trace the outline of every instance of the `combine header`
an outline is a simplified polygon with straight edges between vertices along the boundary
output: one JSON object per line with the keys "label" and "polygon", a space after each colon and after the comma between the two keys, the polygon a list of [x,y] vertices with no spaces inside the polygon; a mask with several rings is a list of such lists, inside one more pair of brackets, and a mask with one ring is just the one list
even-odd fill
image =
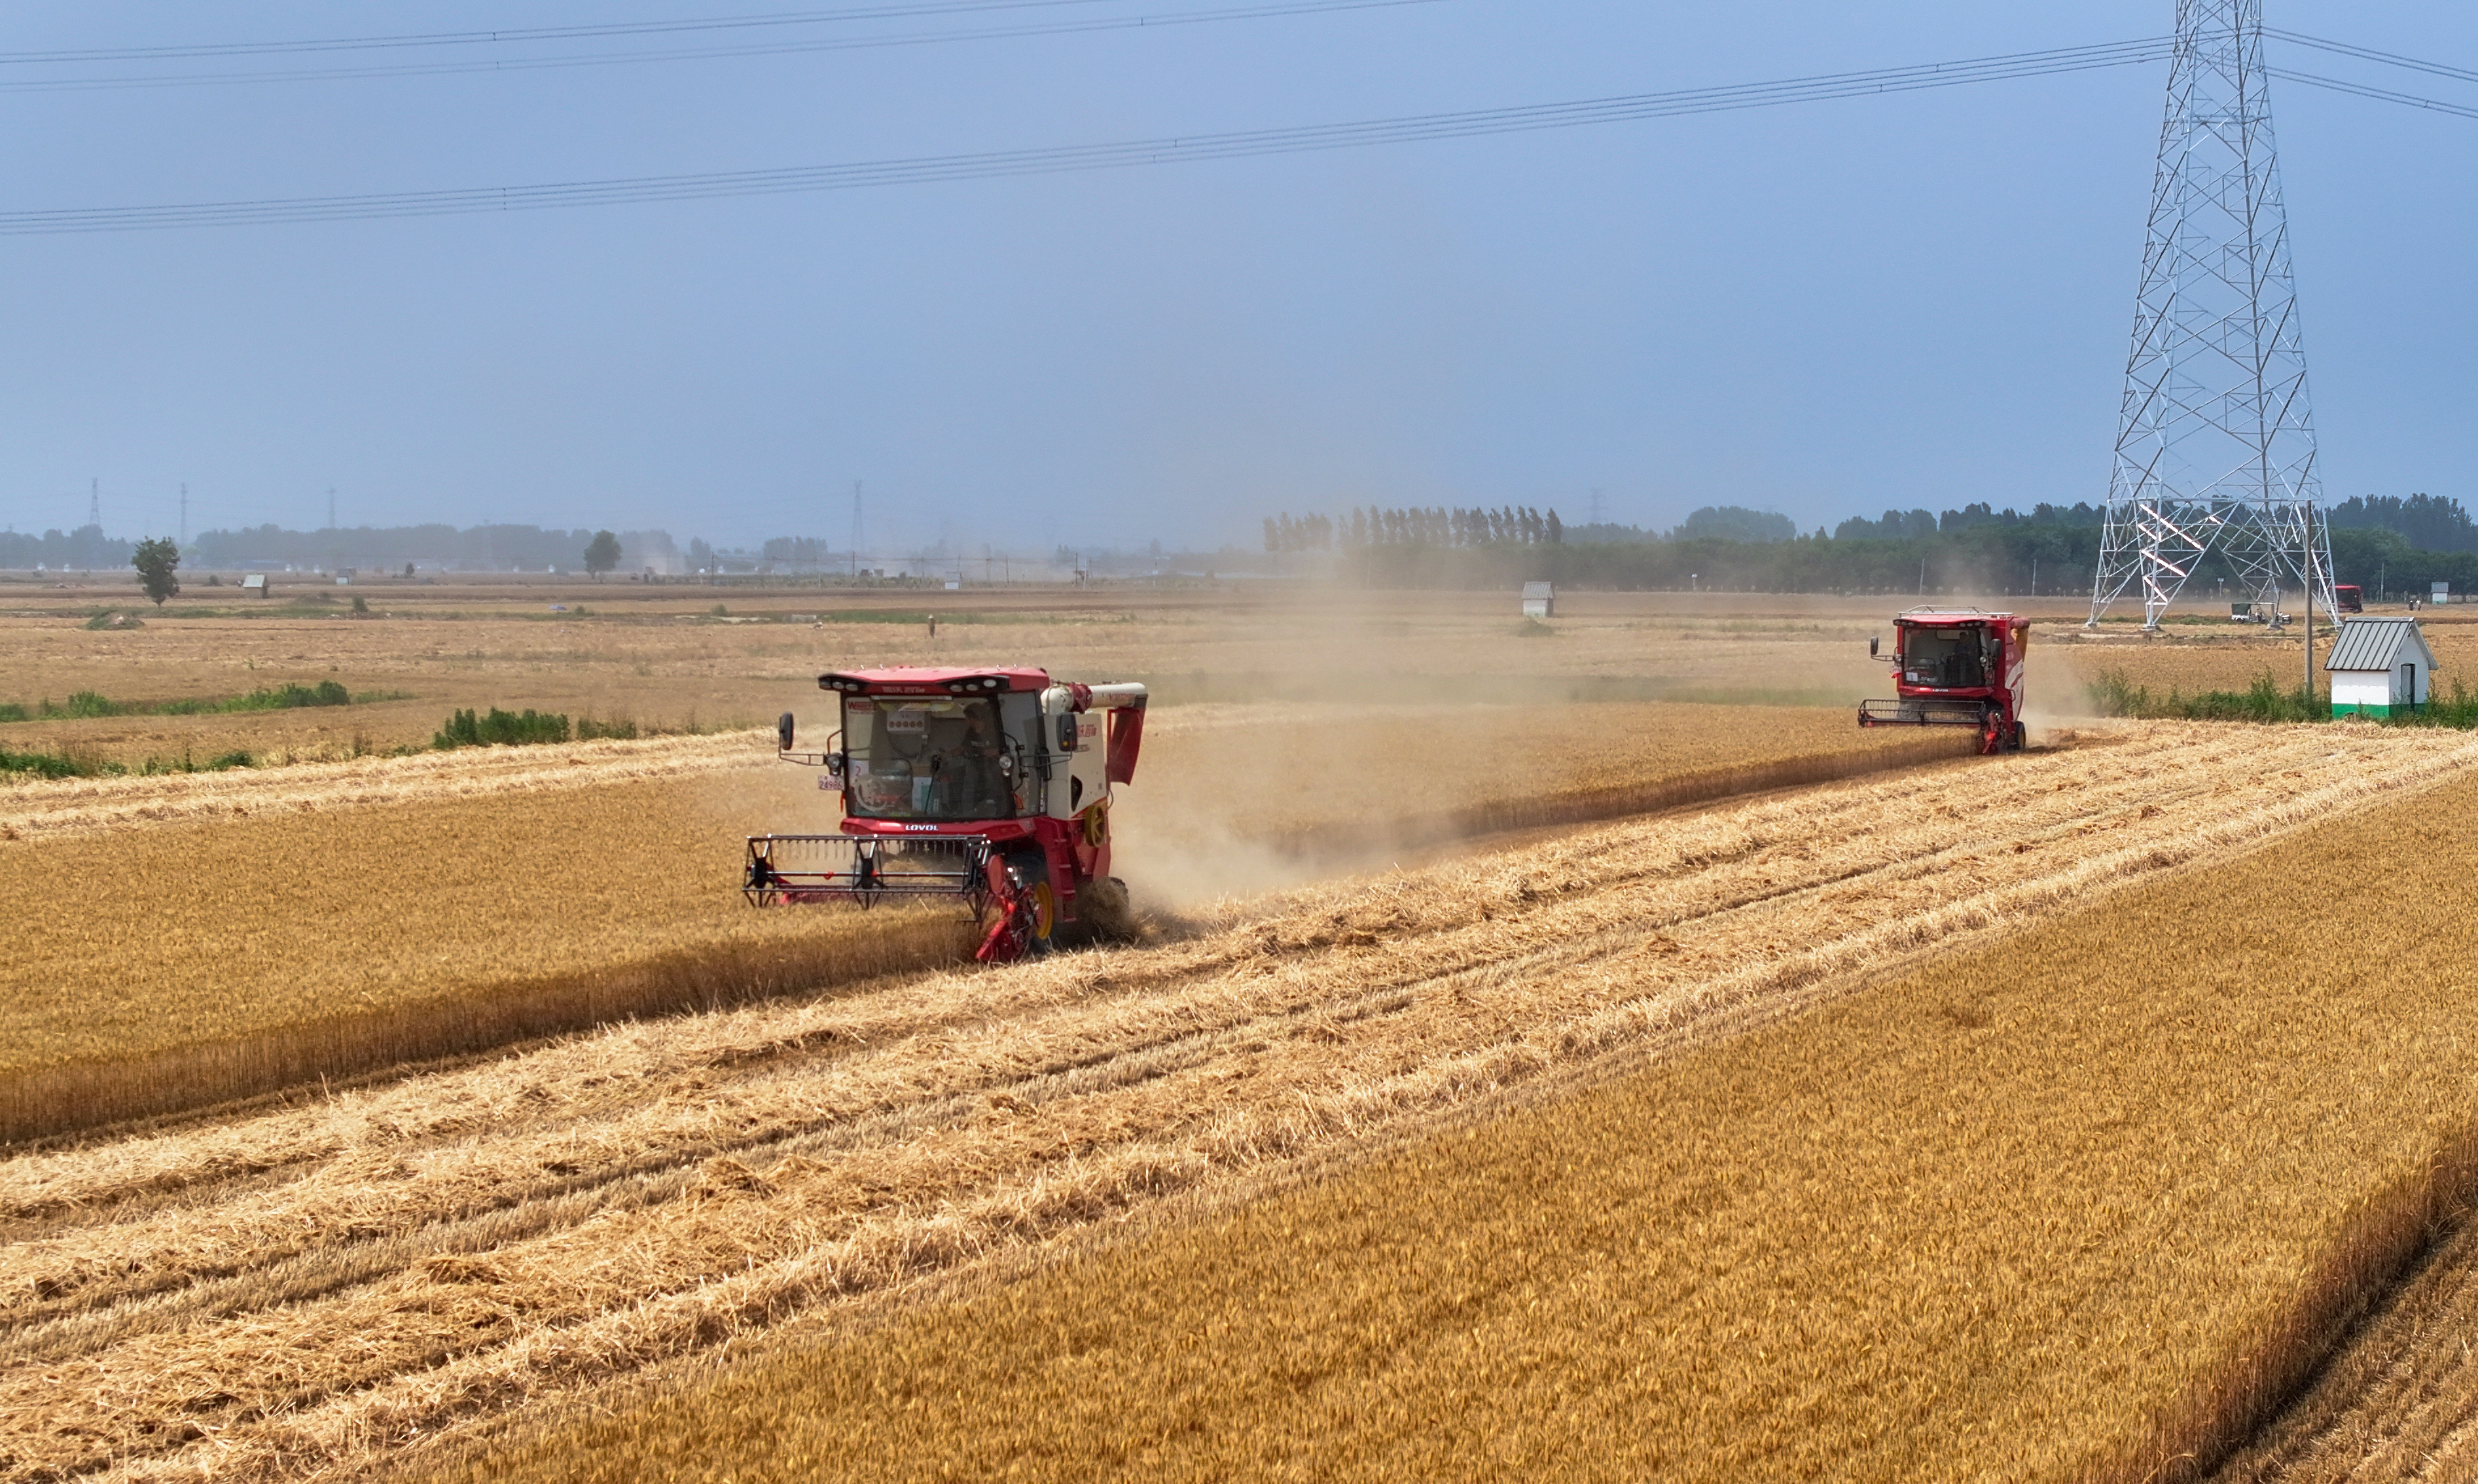
{"label": "combine header", "polygon": [[778,722],[778,757],[825,769],[819,788],[843,794],[843,833],[749,837],[744,893],[758,906],[915,899],[959,899],[990,926],[975,955],[981,962],[1002,962],[1046,951],[1055,937],[1124,931],[1128,921],[1125,888],[1111,875],[1111,786],[1131,781],[1140,748],[1147,691],[1141,684],[1062,685],[1038,668],[967,669],[897,667],[825,674],[819,686],[840,697],[841,726],[820,752],[795,752],[795,717],[787,712]]}
{"label": "combine header", "polygon": [[[1979,730],[1982,755],[2022,750],[2027,733],[2021,718],[2029,619],[2017,616],[1975,610],[1913,608],[1895,619],[1894,677],[1898,699],[1861,701],[1859,726],[1912,725],[1968,726]],[[1880,657],[1878,640],[1869,640],[1870,655]]]}

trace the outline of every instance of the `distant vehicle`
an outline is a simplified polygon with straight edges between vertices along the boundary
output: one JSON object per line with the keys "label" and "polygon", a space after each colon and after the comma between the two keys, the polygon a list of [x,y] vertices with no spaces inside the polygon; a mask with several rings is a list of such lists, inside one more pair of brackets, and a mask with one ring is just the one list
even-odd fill
{"label": "distant vehicle", "polygon": [[2336,584],[2334,590],[2335,604],[2338,611],[2344,614],[2364,613],[2363,593],[2360,585]]}
{"label": "distant vehicle", "polygon": [[[1895,619],[1894,678],[1898,699],[1861,701],[1859,726],[1909,725],[1970,726],[1979,731],[1982,755],[2023,749],[2027,731],[2021,719],[2029,619],[2014,615],[1968,609],[1913,608]],[[1878,641],[1870,638],[1870,656],[1878,656]]]}

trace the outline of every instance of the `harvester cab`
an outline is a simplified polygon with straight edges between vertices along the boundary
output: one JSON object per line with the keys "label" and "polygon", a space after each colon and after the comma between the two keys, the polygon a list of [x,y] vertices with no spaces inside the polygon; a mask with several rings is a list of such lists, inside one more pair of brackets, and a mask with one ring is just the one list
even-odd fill
{"label": "harvester cab", "polygon": [[1066,685],[1038,668],[972,669],[900,667],[827,673],[818,683],[839,698],[840,725],[820,751],[796,751],[796,719],[787,712],[778,722],[778,757],[822,769],[820,789],[841,793],[844,817],[839,834],[749,837],[744,895],[758,906],[948,898],[960,900],[987,929],[975,957],[997,963],[1045,951],[1061,938],[1124,934],[1130,924],[1125,889],[1111,873],[1111,789],[1133,779],[1148,693],[1141,684]]}
{"label": "harvester cab", "polygon": [[[1893,725],[1967,726],[1979,731],[1982,755],[2022,749],[2027,736],[2022,716],[2029,619],[2017,616],[1985,611],[1917,608],[1896,617],[1893,661],[1897,699],[1861,701],[1858,721],[1862,727]],[[1878,640],[1870,639],[1870,655],[1881,658]]]}

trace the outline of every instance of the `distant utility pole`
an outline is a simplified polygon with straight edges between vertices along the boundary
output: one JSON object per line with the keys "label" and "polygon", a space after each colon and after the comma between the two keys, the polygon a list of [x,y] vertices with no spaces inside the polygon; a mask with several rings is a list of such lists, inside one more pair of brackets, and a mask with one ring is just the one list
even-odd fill
{"label": "distant utility pole", "polygon": [[855,480],[853,485],[851,543],[852,549],[852,573],[856,579],[859,574],[859,566],[863,528],[862,481]]}
{"label": "distant utility pole", "polygon": [[180,488],[179,541],[183,544],[188,542],[187,528],[187,486],[184,482]]}
{"label": "distant utility pole", "polygon": [[89,512],[88,524],[100,528],[99,502],[99,477],[90,479],[90,490]]}
{"label": "distant utility pole", "polygon": [[1591,524],[1596,527],[1602,524],[1602,491],[1598,487],[1592,490],[1590,507],[1591,516]]}

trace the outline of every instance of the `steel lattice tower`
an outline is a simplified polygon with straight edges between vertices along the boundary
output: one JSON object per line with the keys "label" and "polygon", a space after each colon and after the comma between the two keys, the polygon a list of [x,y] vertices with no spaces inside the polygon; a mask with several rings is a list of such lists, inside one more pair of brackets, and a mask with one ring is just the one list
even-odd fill
{"label": "steel lattice tower", "polygon": [[2328,533],[2312,504],[2320,489],[2262,45],[2262,0],[2178,0],[2177,35],[2104,531],[2088,623],[2095,626],[2109,606],[2138,588],[2147,628],[2153,628],[2208,557],[2223,563],[2234,593],[2276,604],[2282,585],[2312,586],[2329,613],[2332,596]]}

